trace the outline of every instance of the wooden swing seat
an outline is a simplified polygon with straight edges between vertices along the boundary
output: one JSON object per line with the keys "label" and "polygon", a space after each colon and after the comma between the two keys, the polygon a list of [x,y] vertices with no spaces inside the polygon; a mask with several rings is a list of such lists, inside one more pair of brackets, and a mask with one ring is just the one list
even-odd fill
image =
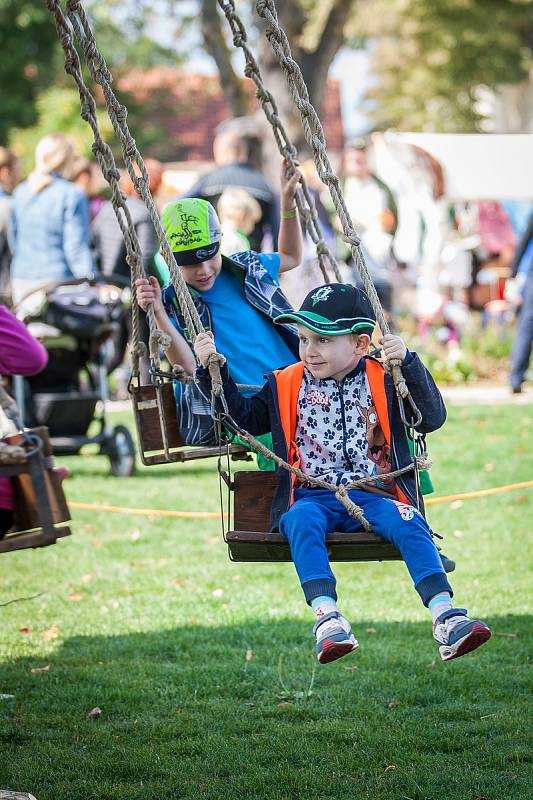
{"label": "wooden swing seat", "polygon": [[[25,463],[0,465],[0,477],[11,477],[15,492],[15,517],[13,527],[0,541],[0,553],[47,546],[55,543],[57,539],[71,535],[70,527],[64,525],[70,518],[60,478],[51,465],[52,451],[47,428],[41,427],[31,430],[44,442],[40,452],[32,456]],[[11,444],[21,444],[22,438],[19,434],[5,439]]]}
{"label": "wooden swing seat", "polygon": [[[219,456],[219,446],[193,447],[185,445],[180,435],[178,417],[172,382],[156,385],[150,384],[131,387],[132,398],[142,464],[151,465],[194,460]],[[249,449],[243,445],[231,445],[229,451],[233,460],[251,460]],[[168,448],[165,453],[164,434],[166,435]]]}
{"label": "wooden swing seat", "polygon": [[[270,532],[270,511],[277,486],[277,476],[275,472],[242,471],[235,473],[233,487],[234,496],[233,511],[233,518],[235,529],[227,532],[226,537],[231,560],[238,562],[287,562],[292,560],[287,539],[282,534]],[[401,555],[394,546],[375,535],[364,531],[355,533],[333,532],[327,535],[328,554],[331,561],[367,561],[402,560]]]}

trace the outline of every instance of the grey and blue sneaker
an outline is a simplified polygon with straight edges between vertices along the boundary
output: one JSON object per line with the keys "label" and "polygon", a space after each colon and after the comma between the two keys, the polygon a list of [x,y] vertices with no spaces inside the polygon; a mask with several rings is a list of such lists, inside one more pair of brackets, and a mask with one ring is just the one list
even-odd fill
{"label": "grey and blue sneaker", "polygon": [[353,651],[358,647],[358,643],[353,634],[349,622],[337,611],[331,611],[315,623],[313,630],[316,640],[316,649],[318,661],[322,664],[328,663],[344,656]]}
{"label": "grey and blue sneaker", "polygon": [[443,661],[452,660],[476,649],[490,639],[491,631],[484,622],[468,618],[466,609],[454,608],[445,612],[438,617],[433,626],[433,636],[439,647],[440,655]]}

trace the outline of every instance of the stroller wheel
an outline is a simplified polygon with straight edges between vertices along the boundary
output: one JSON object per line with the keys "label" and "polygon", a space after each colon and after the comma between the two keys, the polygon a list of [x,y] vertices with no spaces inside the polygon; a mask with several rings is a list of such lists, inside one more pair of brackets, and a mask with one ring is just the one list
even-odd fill
{"label": "stroller wheel", "polygon": [[106,452],[109,457],[111,465],[111,474],[116,477],[128,477],[134,474],[135,468],[135,445],[129,430],[125,426],[119,425],[113,428],[109,442],[106,448]]}

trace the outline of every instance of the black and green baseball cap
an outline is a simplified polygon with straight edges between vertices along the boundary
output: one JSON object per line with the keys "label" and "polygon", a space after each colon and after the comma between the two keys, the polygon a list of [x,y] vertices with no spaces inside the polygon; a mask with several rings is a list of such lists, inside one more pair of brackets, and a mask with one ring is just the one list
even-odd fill
{"label": "black and green baseball cap", "polygon": [[200,263],[213,257],[219,251],[221,236],[221,227],[215,208],[207,201],[196,198],[183,198],[167,205],[162,211],[162,222],[177,264],[183,266]]}
{"label": "black and green baseball cap", "polygon": [[370,336],[377,322],[368,297],[365,292],[349,284],[332,283],[319,286],[308,293],[299,310],[277,316],[274,320],[275,323],[292,322],[300,323],[314,332],[328,336],[333,336],[351,333],[366,333]]}

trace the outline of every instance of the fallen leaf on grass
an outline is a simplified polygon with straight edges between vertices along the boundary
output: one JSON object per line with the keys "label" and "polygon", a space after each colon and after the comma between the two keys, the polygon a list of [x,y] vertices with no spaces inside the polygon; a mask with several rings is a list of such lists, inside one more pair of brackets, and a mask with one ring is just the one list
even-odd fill
{"label": "fallen leaf on grass", "polygon": [[400,705],[400,701],[398,700],[393,700],[389,702],[387,707],[390,709],[393,709],[399,706]]}
{"label": "fallen leaf on grass", "polygon": [[346,666],[344,667],[345,671],[349,672],[353,672],[358,670],[358,667],[354,665],[350,665],[352,666]]}
{"label": "fallen leaf on grass", "polygon": [[496,466],[492,463],[487,463],[484,465],[484,469],[486,472],[490,472],[494,470],[494,466]]}
{"label": "fallen leaf on grass", "polygon": [[172,580],[172,584],[175,588],[179,589],[183,589],[185,587],[184,586],[182,582],[179,578],[176,578]]}
{"label": "fallen leaf on grass", "polygon": [[431,663],[427,666],[430,668],[434,668],[436,665],[436,661],[435,659],[431,661]]}
{"label": "fallen leaf on grass", "polygon": [[391,764],[386,767],[384,771],[387,772],[387,771],[396,770],[397,768],[397,766],[393,764]]}
{"label": "fallen leaf on grass", "polygon": [[253,659],[253,652],[251,649],[247,649],[249,650],[246,650],[246,654],[245,656],[246,662],[251,662]]}
{"label": "fallen leaf on grass", "polygon": [[366,629],[366,633],[370,635],[373,635],[377,633],[377,629],[376,629],[372,627]]}
{"label": "fallen leaf on grass", "polygon": [[214,537],[211,537],[206,540],[209,545],[216,545],[222,542],[223,540],[218,536]]}
{"label": "fallen leaf on grass", "polygon": [[101,544],[101,540],[96,537],[95,537],[91,539],[91,544],[95,547],[101,547],[102,543]]}
{"label": "fallen leaf on grass", "polygon": [[67,600],[71,602],[79,602],[83,599],[83,595],[78,593],[72,593],[68,595],[67,596]]}
{"label": "fallen leaf on grass", "polygon": [[19,628],[19,632],[22,634],[29,634],[32,632],[32,628],[28,626],[23,626]]}
{"label": "fallen leaf on grass", "polygon": [[46,673],[50,670],[50,665],[49,664],[42,667],[35,667],[31,669],[31,673],[33,674],[37,674]]}
{"label": "fallen leaf on grass", "polygon": [[15,695],[2,693],[1,695],[0,693],[0,700],[5,700],[14,699],[15,697]]}
{"label": "fallen leaf on grass", "polygon": [[84,574],[81,578],[81,581],[85,584],[91,583],[90,582],[94,579],[95,575],[92,573],[86,573],[88,574]]}
{"label": "fallen leaf on grass", "polygon": [[96,718],[102,715],[102,711],[99,707],[95,707],[86,713],[86,718],[90,719],[92,718]]}
{"label": "fallen leaf on grass", "polygon": [[216,598],[222,597],[224,594],[224,590],[220,588],[218,588],[212,591],[212,596]]}
{"label": "fallen leaf on grass", "polygon": [[58,635],[58,629],[55,624],[48,629],[43,630],[41,634],[44,639],[48,641],[52,640],[57,639]]}
{"label": "fallen leaf on grass", "polygon": [[517,495],[514,497],[514,501],[517,503],[522,503],[526,501],[527,499],[528,498],[524,495]]}
{"label": "fallen leaf on grass", "polygon": [[241,579],[240,576],[241,575],[234,575],[233,577],[232,575],[232,580],[235,581],[239,581]]}

